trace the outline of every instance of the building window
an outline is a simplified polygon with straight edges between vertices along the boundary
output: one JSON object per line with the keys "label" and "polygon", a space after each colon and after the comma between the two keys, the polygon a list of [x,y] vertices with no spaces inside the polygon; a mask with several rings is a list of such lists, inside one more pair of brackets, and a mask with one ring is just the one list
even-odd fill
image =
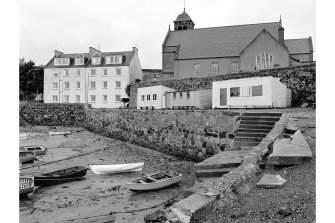
{"label": "building window", "polygon": [[53,78],[58,78],[58,73],[59,72],[55,71],[53,73]]}
{"label": "building window", "polygon": [[52,89],[58,89],[58,82],[53,82],[52,85]]}
{"label": "building window", "polygon": [[173,99],[176,100],[176,93],[173,93]]}
{"label": "building window", "polygon": [[263,53],[256,56],[256,69],[259,70],[265,69],[269,69],[273,68],[273,56],[269,53]]}
{"label": "building window", "polygon": [[108,88],[107,83],[107,81],[103,81],[103,88],[106,89]]}
{"label": "building window", "polygon": [[52,98],[53,98],[53,102],[58,102],[58,96],[57,95],[53,95]]}
{"label": "building window", "polygon": [[76,102],[80,102],[80,95],[76,95]]}
{"label": "building window", "polygon": [[150,101],[150,94],[148,94],[147,97],[147,101]]}
{"label": "building window", "polygon": [[231,64],[231,73],[238,73],[239,71],[239,63],[238,62],[234,62],[232,63]]}
{"label": "building window", "polygon": [[180,98],[181,100],[183,96],[183,92],[180,92]]}
{"label": "building window", "polygon": [[90,102],[95,103],[96,101],[96,96],[94,95],[90,95]]}
{"label": "building window", "polygon": [[75,65],[84,65],[84,57],[78,57],[80,58],[75,58]]}
{"label": "building window", "polygon": [[107,102],[107,95],[103,95],[103,102]]}
{"label": "building window", "polygon": [[64,82],[64,89],[69,89],[70,87],[69,82]]}
{"label": "building window", "polygon": [[116,102],[120,102],[121,100],[121,95],[117,94],[119,95],[115,95],[115,100]]}
{"label": "building window", "polygon": [[69,95],[64,95],[64,102],[69,102]]}
{"label": "building window", "polygon": [[141,100],[144,101],[145,101],[145,95],[141,95]]}
{"label": "building window", "polygon": [[95,76],[96,74],[96,70],[95,69],[91,69],[91,76]]}
{"label": "building window", "polygon": [[122,63],[122,55],[117,55],[115,56],[107,56],[106,59],[106,64],[118,64]]}
{"label": "building window", "polygon": [[76,89],[80,89],[81,88],[80,81],[77,81],[76,84]]}
{"label": "building window", "polygon": [[157,94],[153,94],[153,101],[157,100]]}
{"label": "building window", "polygon": [[64,70],[64,75],[65,77],[69,77],[69,70],[67,69]]}
{"label": "building window", "polygon": [[80,76],[80,69],[78,69],[76,70],[77,76]]}
{"label": "building window", "polygon": [[190,92],[187,92],[187,99],[190,99]]}
{"label": "building window", "polygon": [[116,75],[121,75],[121,68],[116,68]]}
{"label": "building window", "polygon": [[101,57],[93,57],[92,60],[92,64],[97,65],[99,65],[101,62]]}
{"label": "building window", "polygon": [[104,69],[103,71],[103,75],[106,76],[107,76],[107,69]]}
{"label": "building window", "polygon": [[194,75],[192,76],[196,77],[199,77],[200,75],[200,64],[198,63],[196,64],[194,64],[194,68],[193,71]]}
{"label": "building window", "polygon": [[250,87],[248,86],[244,86],[246,87],[242,87],[241,90],[241,97],[246,97],[250,96]]}
{"label": "building window", "polygon": [[259,86],[252,86],[252,96],[262,96],[262,85],[257,85]]}
{"label": "building window", "polygon": [[116,88],[121,88],[121,81],[117,81],[115,82],[116,84]]}
{"label": "building window", "polygon": [[215,63],[212,63],[212,76],[214,76],[218,75],[219,69],[219,65],[216,61]]}
{"label": "building window", "polygon": [[230,97],[239,97],[240,95],[240,87],[233,87],[235,88],[230,88]]}
{"label": "building window", "polygon": [[54,65],[69,65],[70,63],[70,58],[55,58],[54,61]]}
{"label": "building window", "polygon": [[96,82],[94,81],[90,81],[90,88],[95,89],[96,87]]}

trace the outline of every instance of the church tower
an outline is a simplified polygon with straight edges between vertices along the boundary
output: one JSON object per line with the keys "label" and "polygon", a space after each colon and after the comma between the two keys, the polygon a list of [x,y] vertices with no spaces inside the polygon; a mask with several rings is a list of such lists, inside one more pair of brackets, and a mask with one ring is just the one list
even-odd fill
{"label": "church tower", "polygon": [[194,27],[195,23],[193,22],[191,18],[185,11],[185,6],[184,9],[183,13],[179,14],[174,22],[174,30],[176,31],[181,30],[185,30],[194,29]]}

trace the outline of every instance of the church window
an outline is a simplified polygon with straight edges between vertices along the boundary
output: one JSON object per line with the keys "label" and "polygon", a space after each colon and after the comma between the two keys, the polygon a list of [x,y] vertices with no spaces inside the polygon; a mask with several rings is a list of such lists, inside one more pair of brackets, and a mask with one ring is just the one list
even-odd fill
{"label": "church window", "polygon": [[219,64],[216,62],[214,63],[212,63],[212,76],[214,76],[218,75],[219,68]]}
{"label": "church window", "polygon": [[194,64],[194,70],[193,68],[194,76],[195,77],[199,77],[200,75],[200,64],[198,63],[196,64]]}
{"label": "church window", "polygon": [[180,26],[179,25],[178,30],[182,30],[182,27]]}
{"label": "church window", "polygon": [[231,64],[231,73],[238,73],[239,71],[239,63],[238,62],[234,62],[232,63]]}
{"label": "church window", "polygon": [[183,26],[183,30],[187,30],[187,26]]}
{"label": "church window", "polygon": [[257,70],[268,69],[274,68],[273,67],[273,56],[269,53],[262,53],[256,56],[256,66]]}

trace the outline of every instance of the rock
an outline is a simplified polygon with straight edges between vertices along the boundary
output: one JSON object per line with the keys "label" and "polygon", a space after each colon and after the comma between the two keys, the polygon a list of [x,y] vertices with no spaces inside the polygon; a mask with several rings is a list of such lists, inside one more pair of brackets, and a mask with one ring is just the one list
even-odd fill
{"label": "rock", "polygon": [[155,213],[148,214],[144,217],[144,221],[147,223],[157,223],[155,222],[159,223],[162,222],[162,223],[166,221],[167,219],[165,213],[165,212],[160,209],[154,212]]}
{"label": "rock", "polygon": [[261,179],[256,185],[259,187],[264,188],[279,188],[283,186],[287,181],[279,175],[265,174]]}
{"label": "rock", "polygon": [[299,107],[303,108],[308,107],[309,104],[305,102],[306,103],[301,104],[301,106]]}
{"label": "rock", "polygon": [[288,217],[286,216],[292,215],[292,214],[291,210],[287,207],[281,207],[280,209],[279,207],[278,214],[279,214],[283,216],[284,217]]}
{"label": "rock", "polygon": [[236,136],[235,135],[234,133],[229,133],[228,137],[232,139]]}

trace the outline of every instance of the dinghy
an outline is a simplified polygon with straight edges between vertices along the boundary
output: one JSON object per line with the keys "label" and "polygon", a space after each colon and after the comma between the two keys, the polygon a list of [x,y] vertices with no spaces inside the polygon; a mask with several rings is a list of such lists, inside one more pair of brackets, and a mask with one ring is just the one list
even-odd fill
{"label": "dinghy", "polygon": [[110,174],[119,173],[132,172],[141,171],[144,165],[144,163],[129,163],[127,164],[116,164],[112,165],[100,164],[89,165],[89,168],[96,174],[102,175],[103,174]]}
{"label": "dinghy", "polygon": [[68,168],[59,170],[52,172],[42,174],[34,177],[35,185],[36,186],[44,186],[53,185],[65,182],[79,179],[83,178],[86,174],[87,170],[87,168],[83,166],[76,166]]}
{"label": "dinghy", "polygon": [[20,147],[19,156],[19,160],[21,163],[25,163],[35,161],[33,160],[37,157],[36,156],[35,152],[29,151],[22,151]]}
{"label": "dinghy", "polygon": [[20,177],[19,180],[19,193],[20,197],[27,196],[28,194],[33,192],[34,186],[34,178],[32,177]]}
{"label": "dinghy", "polygon": [[179,183],[182,179],[182,174],[180,173],[175,176],[169,174],[164,172],[161,172],[149,175],[148,175],[141,178],[137,178],[136,180],[131,181],[127,183],[128,188],[132,191],[149,191],[163,188]]}
{"label": "dinghy", "polygon": [[36,145],[32,146],[24,146],[20,147],[20,151],[22,151],[22,150],[35,152],[36,155],[43,155],[47,152],[47,148],[43,147],[45,146],[39,145]]}
{"label": "dinghy", "polygon": [[26,140],[28,137],[27,133],[19,133],[19,139],[22,140]]}
{"label": "dinghy", "polygon": [[58,135],[62,135],[66,136],[71,134],[71,131],[49,131],[49,135],[52,136]]}

